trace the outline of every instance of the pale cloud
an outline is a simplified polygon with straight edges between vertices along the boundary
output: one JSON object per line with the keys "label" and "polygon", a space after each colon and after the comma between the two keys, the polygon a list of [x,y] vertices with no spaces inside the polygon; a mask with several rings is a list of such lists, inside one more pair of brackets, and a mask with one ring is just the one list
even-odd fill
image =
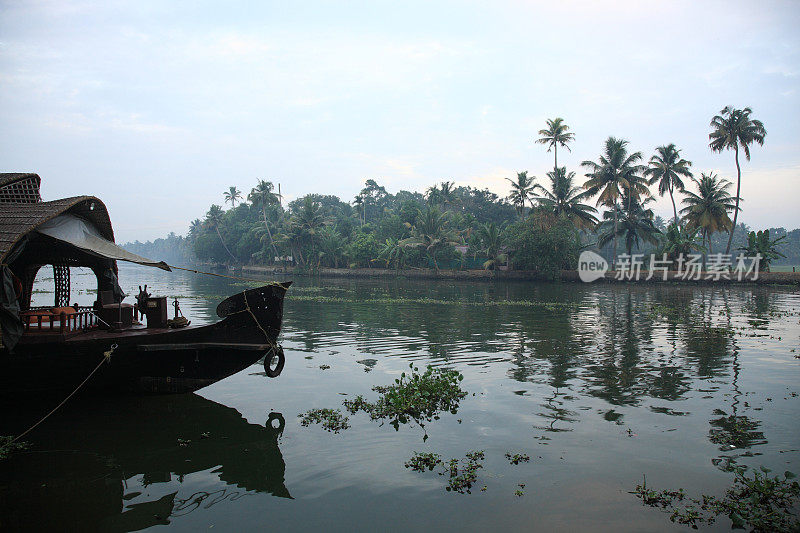
{"label": "pale cloud", "polygon": [[[0,21],[0,155],[6,170],[41,170],[46,191],[68,195],[78,174],[87,190],[108,197],[119,239],[151,238],[186,229],[173,221],[199,218],[230,184],[248,190],[259,177],[282,183],[287,197],[319,192],[351,200],[369,177],[391,190],[422,190],[444,179],[508,194],[508,179],[525,169],[542,183],[554,160],[546,148],[533,142],[546,119],[563,116],[577,136],[570,152],[559,150],[559,163],[583,178],[580,161],[597,158],[607,135],[624,137],[648,158],[655,146],[674,141],[698,169],[719,167],[725,177],[735,176],[731,154],[711,154],[708,149],[708,120],[727,104],[751,106],[771,134],[743,170],[744,220],[754,226],[800,226],[796,208],[800,109],[797,104],[800,6],[778,0],[766,6],[739,2],[720,7],[684,1],[657,4],[638,2],[498,2],[490,4],[410,1],[401,5],[313,3],[301,6],[266,3],[191,5],[143,0],[99,3],[57,1],[5,3]],[[131,183],[139,190],[158,190],[156,210],[171,211],[153,227],[142,228]],[[741,36],[733,45],[708,28],[708,20]],[[666,217],[673,211],[668,198],[657,200],[656,211]]]}

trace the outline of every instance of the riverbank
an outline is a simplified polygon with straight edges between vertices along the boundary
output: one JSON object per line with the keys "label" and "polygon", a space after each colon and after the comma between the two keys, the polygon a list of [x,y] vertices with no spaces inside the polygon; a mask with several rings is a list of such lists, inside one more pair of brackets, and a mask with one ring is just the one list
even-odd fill
{"label": "riverbank", "polygon": [[[401,277],[413,279],[462,280],[478,280],[482,281],[501,280],[540,281],[548,279],[534,271],[453,270],[411,269],[398,270],[376,268],[344,269],[322,268],[315,271],[313,275],[324,278],[366,278]],[[663,272],[646,281],[647,273],[643,272],[637,283],[728,283],[743,284],[788,285],[800,286],[800,273],[790,272],[760,272],[756,280],[749,276],[741,281],[720,279],[716,281],[708,278],[712,275],[704,273],[698,280],[681,278],[678,272],[667,272],[667,280],[663,280]],[[248,265],[242,267],[242,273],[264,275],[302,275],[306,273],[293,267],[281,268]],[[581,282],[578,271],[574,270],[565,270],[560,272],[560,280],[564,282]],[[617,272],[607,272],[604,277],[594,282],[623,283],[637,280],[616,280]]]}

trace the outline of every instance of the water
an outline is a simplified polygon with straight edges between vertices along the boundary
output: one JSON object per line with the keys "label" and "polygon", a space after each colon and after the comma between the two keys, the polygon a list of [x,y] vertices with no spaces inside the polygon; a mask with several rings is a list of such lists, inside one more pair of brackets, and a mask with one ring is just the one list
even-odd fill
{"label": "water", "polygon": [[[407,530],[570,530],[649,531],[682,529],[629,493],[646,475],[648,486],[721,495],[733,480],[727,468],[734,464],[800,472],[800,358],[800,293],[785,288],[704,286],[469,283],[398,280],[296,280],[286,304],[282,340],[287,360],[282,376],[270,380],[258,364],[191,396],[75,400],[30,435],[31,449],[0,463],[0,529],[136,530],[165,525],[176,530]],[[350,428],[337,434],[299,424],[298,415],[312,408],[340,408],[342,400],[360,394],[375,400],[371,386],[390,383],[411,364],[454,367],[466,376],[461,386],[469,392],[456,415],[446,414],[423,430],[413,424],[394,428],[361,414],[350,415]],[[213,320],[217,302],[248,285],[223,279],[121,266],[122,287],[132,295],[145,280],[151,293],[179,297],[185,314],[196,324]],[[472,495],[446,492],[446,479],[433,472],[417,473],[403,467],[415,451],[438,452],[444,459],[461,458],[470,450],[486,450]],[[0,434],[19,432],[47,411],[44,406],[6,407]],[[73,270],[73,301],[91,303],[93,278]],[[47,279],[40,280],[36,300],[46,305],[52,298]],[[531,462],[512,466],[503,454],[528,453]],[[730,522],[723,518],[712,529],[729,530]]]}

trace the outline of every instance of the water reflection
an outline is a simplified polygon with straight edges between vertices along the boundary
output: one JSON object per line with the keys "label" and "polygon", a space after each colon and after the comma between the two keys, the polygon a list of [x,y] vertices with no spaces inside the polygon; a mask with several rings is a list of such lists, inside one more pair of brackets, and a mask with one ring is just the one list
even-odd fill
{"label": "water reflection", "polygon": [[[248,423],[236,410],[191,394],[177,396],[88,400],[78,401],[48,423],[46,440],[39,442],[32,436],[32,449],[0,463],[0,508],[5,529],[85,529],[87,524],[97,524],[106,530],[132,531],[159,524],[166,524],[198,509],[224,504],[255,493],[267,493],[278,497],[292,498],[285,484],[285,464],[278,444],[285,422],[281,413],[270,413],[264,426]],[[182,495],[188,477],[204,472],[220,480],[211,491],[202,490]],[[17,412],[12,418],[20,423],[31,418],[31,413]],[[13,432],[5,425],[2,433]]]}

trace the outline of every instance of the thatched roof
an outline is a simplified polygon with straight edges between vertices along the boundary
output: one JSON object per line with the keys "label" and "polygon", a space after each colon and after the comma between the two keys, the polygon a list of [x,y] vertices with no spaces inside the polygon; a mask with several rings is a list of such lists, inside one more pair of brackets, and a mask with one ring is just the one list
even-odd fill
{"label": "thatched roof", "polygon": [[[0,203],[0,261],[4,261],[6,256],[20,239],[47,221],[59,215],[67,213],[78,216],[92,223],[99,231],[103,237],[113,242],[114,238],[113,230],[106,206],[98,198],[91,196],[81,196],[45,202],[31,203]],[[9,174],[0,175],[1,179]]]}
{"label": "thatched roof", "polygon": [[0,173],[0,203],[35,203],[41,201],[40,190],[41,179],[37,174],[31,173]]}
{"label": "thatched roof", "polygon": [[27,178],[33,178],[39,185],[41,182],[41,178],[37,174],[33,173],[0,173],[0,188],[11,184],[17,181],[23,180]]}

